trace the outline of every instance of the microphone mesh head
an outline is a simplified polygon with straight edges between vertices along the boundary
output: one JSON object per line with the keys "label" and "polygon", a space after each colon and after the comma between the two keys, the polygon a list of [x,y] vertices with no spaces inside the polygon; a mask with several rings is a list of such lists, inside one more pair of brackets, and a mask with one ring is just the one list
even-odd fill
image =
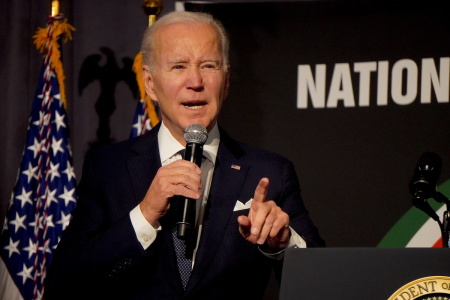
{"label": "microphone mesh head", "polygon": [[208,137],[206,128],[204,126],[197,124],[191,124],[185,129],[184,134],[184,138],[187,143],[195,143],[202,144],[202,145],[206,142],[207,138]]}

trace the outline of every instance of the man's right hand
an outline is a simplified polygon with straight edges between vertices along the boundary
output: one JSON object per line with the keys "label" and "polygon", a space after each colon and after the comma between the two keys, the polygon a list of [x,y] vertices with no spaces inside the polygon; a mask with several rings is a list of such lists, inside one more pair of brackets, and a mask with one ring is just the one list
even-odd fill
{"label": "man's right hand", "polygon": [[167,213],[170,206],[170,200],[174,195],[182,196],[193,199],[197,199],[201,197],[200,190],[202,186],[200,174],[201,174],[201,170],[195,163],[184,160],[177,160],[160,168],[152,182],[144,198],[140,204],[141,211],[146,219],[152,226],[156,225],[158,220]]}

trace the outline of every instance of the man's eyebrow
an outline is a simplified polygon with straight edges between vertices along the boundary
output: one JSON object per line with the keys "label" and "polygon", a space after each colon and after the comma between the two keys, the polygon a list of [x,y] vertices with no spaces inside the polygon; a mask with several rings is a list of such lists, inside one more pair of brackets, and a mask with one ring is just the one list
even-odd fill
{"label": "man's eyebrow", "polygon": [[213,58],[209,59],[206,59],[200,62],[203,63],[213,63],[219,65],[220,65],[222,64],[221,60],[217,59],[212,59]]}
{"label": "man's eyebrow", "polygon": [[[199,64],[210,63],[214,63],[220,65],[222,64],[220,60],[218,59],[211,58],[207,58],[207,59],[202,60],[198,62],[195,63]],[[189,64],[188,60],[184,59],[172,59],[174,60],[170,60],[168,63],[173,65],[174,64]]]}
{"label": "man's eyebrow", "polygon": [[207,58],[202,61],[205,61],[220,62],[220,59],[214,58]]}
{"label": "man's eyebrow", "polygon": [[169,63],[171,64],[186,63],[187,61],[183,59],[176,59],[169,61]]}

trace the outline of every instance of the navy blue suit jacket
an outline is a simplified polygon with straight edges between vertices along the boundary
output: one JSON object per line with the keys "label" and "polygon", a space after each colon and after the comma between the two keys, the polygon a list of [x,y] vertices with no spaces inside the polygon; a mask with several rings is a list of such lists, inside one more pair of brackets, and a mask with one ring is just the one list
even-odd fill
{"label": "navy blue suit jacket", "polygon": [[[212,300],[227,299],[258,299],[262,298],[273,268],[280,270],[282,262],[265,257],[256,246],[248,242],[239,234],[237,219],[239,215],[248,214],[248,210],[232,211],[238,199],[244,203],[253,197],[256,186],[262,177],[268,177],[270,181],[267,199],[274,200],[290,217],[290,226],[306,240],[309,248],[325,245],[310,218],[301,198],[297,175],[291,162],[279,155],[251,147],[233,140],[221,129],[221,138],[196,262],[185,292],[183,289],[177,267],[174,248],[171,238],[168,217],[163,217],[160,221],[162,228],[155,241],[148,249],[144,250],[137,239],[129,217],[129,212],[140,203],[161,164],[158,147],[157,135],[158,125],[148,134],[112,145],[95,152],[86,157],[78,190],[79,199],[71,221],[63,236],[53,257],[45,285],[45,299],[159,299],[163,300],[180,299],[208,299]],[[241,168],[231,168],[232,164]]]}

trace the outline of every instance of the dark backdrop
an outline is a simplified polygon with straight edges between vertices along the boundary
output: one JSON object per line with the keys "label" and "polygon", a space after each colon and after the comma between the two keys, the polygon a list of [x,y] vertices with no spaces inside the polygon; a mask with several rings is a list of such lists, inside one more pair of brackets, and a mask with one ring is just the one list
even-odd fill
{"label": "dark backdrop", "polygon": [[[220,122],[236,137],[285,155],[294,161],[302,183],[305,201],[329,246],[376,246],[386,233],[412,205],[408,185],[419,156],[425,151],[436,151],[443,159],[443,170],[440,183],[450,177],[450,124],[448,95],[445,103],[437,103],[434,93],[430,104],[420,104],[420,87],[415,101],[408,105],[397,105],[390,96],[386,106],[376,106],[376,73],[372,73],[369,107],[344,107],[341,102],[337,108],[314,109],[310,102],[307,109],[297,109],[297,65],[327,65],[327,92],[330,83],[334,65],[338,63],[349,63],[351,69],[354,62],[388,61],[390,66],[401,59],[412,59],[418,66],[420,75],[422,58],[433,58],[439,69],[439,59],[450,55],[450,20],[446,15],[449,5],[442,1],[309,1],[305,2],[244,4],[187,4],[188,9],[208,11],[219,17],[231,33],[231,91]],[[359,76],[353,72],[352,80],[356,103],[358,104]]]}
{"label": "dark backdrop", "polygon": [[[315,109],[310,103],[306,109],[297,109],[297,66],[323,64],[327,66],[327,91],[335,63],[348,63],[352,69],[355,62],[388,61],[390,66],[400,59],[412,59],[420,68],[421,58],[433,58],[439,68],[439,58],[450,56],[450,25],[447,1],[331,1],[267,2],[255,3],[215,1],[211,4],[186,4],[186,9],[208,10],[223,21],[231,35],[231,90],[219,121],[232,135],[251,144],[281,153],[294,161],[299,175],[305,201],[328,246],[376,246],[393,225],[411,208],[411,198],[407,186],[418,158],[425,151],[432,150],[438,152],[444,160],[440,182],[450,178],[450,133],[449,102],[438,104],[434,95],[430,104],[420,104],[420,89],[417,99],[409,105],[398,105],[389,97],[387,106],[376,106],[375,99],[376,90],[371,90],[371,104],[367,107],[343,107]],[[129,76],[130,64],[139,50],[140,37],[148,22],[139,1],[76,0],[62,2],[61,10],[76,29],[73,40],[63,46],[71,137],[76,175],[80,177],[85,151],[100,141],[112,142],[128,138],[136,103],[135,88],[122,78]],[[32,44],[32,37],[38,26],[44,27],[50,10],[50,1],[0,1],[1,21],[0,71],[2,114],[0,129],[2,167],[0,171],[0,221],[3,219],[16,176],[25,140],[27,123],[42,58]],[[94,106],[101,99],[113,112],[104,116],[111,132],[98,136],[99,118]],[[356,102],[358,97],[357,75],[352,71],[352,79]],[[164,1],[163,13],[174,10],[174,2]],[[377,86],[372,79],[372,89]]]}

